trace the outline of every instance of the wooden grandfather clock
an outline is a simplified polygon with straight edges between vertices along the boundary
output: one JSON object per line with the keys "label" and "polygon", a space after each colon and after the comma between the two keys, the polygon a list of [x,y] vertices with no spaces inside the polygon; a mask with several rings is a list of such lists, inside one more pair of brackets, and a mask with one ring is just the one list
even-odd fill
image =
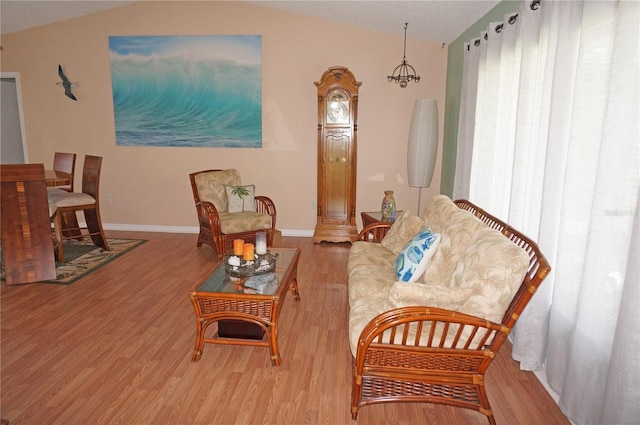
{"label": "wooden grandfather clock", "polygon": [[356,224],[356,176],[357,154],[357,114],[358,92],[361,82],[357,82],[353,74],[345,67],[335,66],[324,72],[320,81],[313,83],[317,86],[318,106],[318,143],[317,166],[317,222],[313,238],[313,243],[328,242],[354,242],[358,234]]}

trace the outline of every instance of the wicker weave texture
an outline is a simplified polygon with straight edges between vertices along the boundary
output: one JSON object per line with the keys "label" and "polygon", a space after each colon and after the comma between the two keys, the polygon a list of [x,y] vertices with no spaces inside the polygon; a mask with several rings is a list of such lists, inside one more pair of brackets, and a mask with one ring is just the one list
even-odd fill
{"label": "wicker weave texture", "polygon": [[230,299],[209,298],[200,296],[197,300],[199,305],[200,310],[203,316],[214,313],[221,312],[235,312],[246,313],[251,315],[269,320],[271,317],[273,301]]}
{"label": "wicker weave texture", "polygon": [[474,407],[480,403],[480,398],[476,386],[469,384],[464,384],[430,383],[426,382],[389,379],[377,377],[366,377],[363,381],[362,399],[364,404],[370,404],[384,398],[395,401],[425,401],[436,402],[444,404],[455,404],[461,407],[465,407],[478,409]]}

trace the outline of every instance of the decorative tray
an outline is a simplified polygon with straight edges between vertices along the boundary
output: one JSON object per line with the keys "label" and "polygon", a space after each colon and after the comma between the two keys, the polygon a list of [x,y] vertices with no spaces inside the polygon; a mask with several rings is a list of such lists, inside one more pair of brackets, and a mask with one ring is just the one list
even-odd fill
{"label": "decorative tray", "polygon": [[223,261],[224,261],[225,270],[228,275],[239,278],[254,276],[264,274],[275,271],[276,261],[278,254],[267,251],[267,253],[263,255],[255,255],[255,260],[251,261],[242,260],[242,257],[233,255],[227,255]]}

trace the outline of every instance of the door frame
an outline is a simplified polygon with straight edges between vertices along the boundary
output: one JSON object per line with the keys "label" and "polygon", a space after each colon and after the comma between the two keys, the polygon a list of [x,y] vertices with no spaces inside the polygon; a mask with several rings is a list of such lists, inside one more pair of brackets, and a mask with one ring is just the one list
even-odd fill
{"label": "door frame", "polygon": [[28,156],[27,141],[26,132],[24,122],[24,118],[22,102],[20,74],[17,72],[0,72],[0,79],[6,79],[15,81],[16,89],[16,97],[20,127],[20,133],[22,144],[24,160],[25,164],[29,162]]}

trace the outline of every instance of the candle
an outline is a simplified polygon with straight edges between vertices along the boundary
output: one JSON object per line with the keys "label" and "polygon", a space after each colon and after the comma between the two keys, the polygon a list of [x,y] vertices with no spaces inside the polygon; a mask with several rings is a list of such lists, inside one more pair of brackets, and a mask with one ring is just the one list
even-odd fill
{"label": "candle", "polygon": [[257,232],[256,235],[256,241],[255,250],[256,254],[261,255],[265,255],[267,252],[266,234],[263,232]]}
{"label": "candle", "polygon": [[242,256],[243,254],[244,240],[240,239],[235,239],[233,242],[233,249],[234,255],[238,256]]}
{"label": "candle", "polygon": [[245,243],[243,247],[243,260],[248,261],[253,261],[254,259],[254,244],[249,243]]}

